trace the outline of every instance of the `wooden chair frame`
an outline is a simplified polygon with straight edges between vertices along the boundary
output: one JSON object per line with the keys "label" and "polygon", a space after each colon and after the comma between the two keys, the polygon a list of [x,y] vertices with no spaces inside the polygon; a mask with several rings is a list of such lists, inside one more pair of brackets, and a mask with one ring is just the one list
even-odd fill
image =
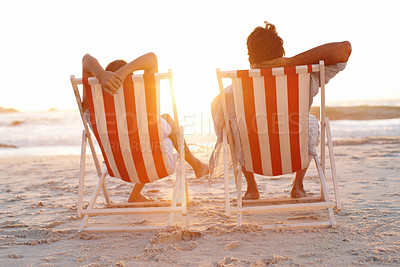
{"label": "wooden chair frame", "polygon": [[[83,114],[82,99],[79,92],[78,86],[84,83],[81,78],[70,77],[72,85],[84,128],[82,134],[79,180],[77,211],[79,217],[83,217],[77,232],[88,231],[124,231],[151,230],[158,229],[172,225],[174,221],[174,213],[180,213],[186,216],[188,198],[186,180],[184,143],[183,134],[183,127],[179,126],[178,115],[173,87],[172,72],[170,69],[167,73],[156,73],[155,78],[159,80],[168,79],[170,88],[175,123],[179,130],[178,144],[180,148],[178,158],[179,162],[175,181],[173,188],[172,200],[169,206],[165,206],[166,203],[158,202],[113,203],[109,195],[105,181],[108,174],[106,166],[102,171],[96,151],[91,132]],[[91,216],[110,215],[145,214],[153,214],[155,213],[163,213],[170,214],[167,223],[163,225],[135,226],[89,227],[86,226]],[[87,143],[89,146],[99,180],[93,192],[87,208],[84,208],[83,198],[84,192],[86,156]],[[106,201],[106,207],[95,207],[96,201],[99,195],[101,189],[102,190]],[[93,83],[100,83],[97,79],[89,77],[89,81]],[[178,191],[181,191],[181,200],[178,204]],[[143,75],[133,75],[133,78],[140,77]]]}
{"label": "wooden chair frame", "polygon": [[[217,68],[217,76],[220,92],[221,101],[224,114],[225,125],[223,129],[224,165],[225,208],[226,217],[232,214],[237,214],[237,226],[242,225],[242,218],[243,214],[267,213],[273,213],[297,211],[324,210],[328,210],[328,220],[320,222],[284,224],[262,225],[267,229],[297,228],[316,227],[334,227],[336,223],[333,212],[333,208],[341,210],[341,203],[339,198],[338,185],[333,149],[333,145],[330,130],[329,120],[325,115],[325,83],[321,82],[321,103],[320,110],[321,140],[320,163],[318,155],[314,156],[314,161],[316,165],[320,180],[321,188],[321,193],[320,197],[308,197],[296,199],[288,198],[274,198],[254,200],[242,200],[242,174],[241,167],[238,168],[236,159],[234,155],[235,148],[231,145],[233,138],[231,131],[226,131],[230,128],[230,124],[227,111],[226,100],[222,79],[231,77],[232,71],[226,71],[222,72]],[[227,158],[228,144],[229,143],[230,148],[236,187],[237,195],[236,207],[231,205],[229,189],[229,182]],[[325,180],[325,138],[327,138],[327,142],[329,153],[335,201],[330,200]],[[324,61],[320,61],[318,65],[313,65],[313,71],[319,71],[321,81],[325,81],[325,70]],[[268,205],[250,206],[245,206],[242,204],[266,204]],[[287,204],[294,201],[299,203],[291,204]],[[314,203],[304,203],[312,201]]]}

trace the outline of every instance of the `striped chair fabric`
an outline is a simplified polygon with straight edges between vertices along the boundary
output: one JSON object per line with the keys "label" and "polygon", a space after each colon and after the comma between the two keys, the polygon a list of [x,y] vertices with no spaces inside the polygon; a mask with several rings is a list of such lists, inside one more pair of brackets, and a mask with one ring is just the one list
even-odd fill
{"label": "striped chair fabric", "polygon": [[133,75],[127,77],[122,86],[115,95],[108,94],[103,91],[99,82],[96,78],[82,78],[88,101],[91,127],[100,147],[109,175],[128,182],[139,183],[146,183],[166,177],[173,173],[174,169],[169,163],[165,153],[163,134],[160,121],[160,79],[169,78],[157,73],[153,74]]}
{"label": "striped chair fabric", "polygon": [[233,90],[236,115],[240,139],[243,148],[246,170],[262,175],[272,176],[296,172],[307,167],[310,161],[308,150],[308,127],[310,72],[319,71],[319,65],[300,66],[268,69],[241,70],[221,72],[223,78],[231,78]]}

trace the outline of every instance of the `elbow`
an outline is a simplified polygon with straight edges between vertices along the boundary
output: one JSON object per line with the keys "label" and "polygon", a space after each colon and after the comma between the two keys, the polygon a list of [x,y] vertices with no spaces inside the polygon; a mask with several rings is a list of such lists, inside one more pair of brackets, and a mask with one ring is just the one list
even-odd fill
{"label": "elbow", "polygon": [[84,55],[82,59],[82,65],[85,66],[85,64],[89,59],[91,57],[90,54],[89,55],[88,53]]}
{"label": "elbow", "polygon": [[158,63],[156,54],[152,52],[147,53],[146,55],[152,63],[156,64]]}
{"label": "elbow", "polygon": [[145,71],[154,72],[158,72],[158,63],[157,56],[152,52],[145,54],[146,60],[145,59],[146,64],[146,68],[145,66],[144,69]]}
{"label": "elbow", "polygon": [[341,55],[340,62],[347,62],[352,52],[352,50],[351,43],[349,41],[345,41],[341,43],[342,48],[341,49]]}

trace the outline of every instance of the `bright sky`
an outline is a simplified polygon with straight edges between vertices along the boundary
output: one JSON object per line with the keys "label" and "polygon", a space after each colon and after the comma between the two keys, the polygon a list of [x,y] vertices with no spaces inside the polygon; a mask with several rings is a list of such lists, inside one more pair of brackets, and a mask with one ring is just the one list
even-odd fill
{"label": "bright sky", "polygon": [[115,59],[125,59],[129,61],[152,50],[159,58],[159,71],[173,70],[175,90],[179,112],[209,112],[211,99],[218,93],[215,69],[244,69],[249,67],[247,59],[246,38],[256,26],[263,26],[264,19],[276,25],[279,35],[283,38],[286,56],[293,56],[310,48],[329,42],[348,40],[352,43],[353,51],[346,70],[338,75],[327,87],[327,97],[329,101],[385,99],[400,99],[400,89],[397,83],[400,41],[397,34],[400,23],[397,1],[265,1],[207,1],[152,1],[72,1],[20,1],[1,1],[0,7],[1,59],[0,106],[16,108],[20,110],[46,110],[52,107],[60,109],[75,109],[76,105],[69,78],[70,74],[81,75],[81,59],[85,53],[90,53],[105,67],[107,63]]}

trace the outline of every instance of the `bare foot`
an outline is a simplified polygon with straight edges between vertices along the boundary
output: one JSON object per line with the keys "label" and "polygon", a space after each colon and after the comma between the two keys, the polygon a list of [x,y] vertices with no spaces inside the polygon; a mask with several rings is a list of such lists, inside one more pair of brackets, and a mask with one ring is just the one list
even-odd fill
{"label": "bare foot", "polygon": [[242,198],[245,199],[259,199],[260,196],[258,191],[250,192],[248,190]]}
{"label": "bare foot", "polygon": [[207,164],[203,164],[202,162],[200,169],[199,167],[196,171],[195,169],[195,174],[196,178],[200,178],[208,174],[209,174],[209,168]]}
{"label": "bare foot", "polygon": [[305,189],[298,190],[292,189],[291,192],[291,197],[294,198],[298,198],[307,196],[307,193],[303,190]]}
{"label": "bare foot", "polygon": [[143,195],[140,192],[138,195],[132,196],[132,195],[128,198],[128,202],[149,202],[153,200],[147,198]]}

